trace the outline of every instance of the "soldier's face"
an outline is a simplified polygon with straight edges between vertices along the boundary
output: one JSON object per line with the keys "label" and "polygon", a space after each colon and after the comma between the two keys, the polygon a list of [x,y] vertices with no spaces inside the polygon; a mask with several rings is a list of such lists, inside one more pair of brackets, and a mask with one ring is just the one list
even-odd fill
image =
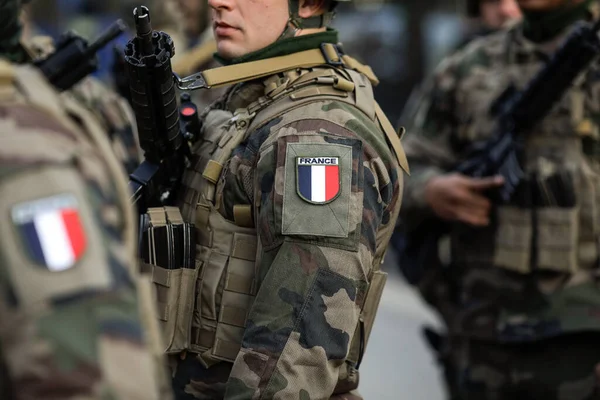
{"label": "soldier's face", "polygon": [[208,0],[211,10],[213,29],[217,43],[217,52],[223,57],[229,59],[235,58],[263,48],[275,42],[284,30],[288,20],[288,8],[286,0]]}
{"label": "soldier's face", "polygon": [[582,2],[584,0],[517,0],[519,6],[522,10],[529,11],[548,11],[559,7],[568,4],[577,4]]}
{"label": "soldier's face", "polygon": [[482,21],[491,29],[500,29],[508,20],[520,18],[521,13],[515,0],[485,0],[480,3],[480,12]]}

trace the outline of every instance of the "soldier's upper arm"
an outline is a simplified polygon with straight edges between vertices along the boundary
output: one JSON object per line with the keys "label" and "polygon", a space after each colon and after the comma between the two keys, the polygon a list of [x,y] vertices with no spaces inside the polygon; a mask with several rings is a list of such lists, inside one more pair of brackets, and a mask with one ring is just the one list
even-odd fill
{"label": "soldier's upper arm", "polygon": [[[5,361],[17,392],[24,398],[40,398],[51,387],[58,397],[101,398],[101,393],[110,393],[115,398],[135,398],[140,392],[153,398],[151,357],[145,348],[135,288],[125,264],[133,260],[123,245],[119,211],[112,181],[97,150],[81,136],[67,130],[46,115],[24,107],[3,108],[5,119],[0,119],[0,249],[0,343]],[[129,375],[124,369],[128,360],[136,360],[135,384],[124,377]]]}
{"label": "soldier's upper arm", "polygon": [[398,194],[399,177],[396,170],[391,167],[391,158],[382,158],[377,150],[350,129],[334,124],[323,124],[324,128],[314,130],[314,121],[299,121],[292,126],[285,127],[271,146],[263,148],[257,170],[260,190],[259,233],[263,246],[267,249],[280,245],[284,240],[307,242],[354,252],[358,251],[361,243],[374,253],[375,243],[375,233],[380,225],[389,215],[394,196]]}
{"label": "soldier's upper arm", "polygon": [[387,160],[382,159],[378,150],[357,134],[358,127],[350,128],[320,120],[317,127],[313,119],[297,121],[277,130],[270,142],[263,143],[256,171],[257,185],[260,191],[254,198],[258,203],[257,228],[262,245],[258,263],[260,287],[248,318],[241,351],[236,359],[228,384],[227,398],[248,398],[254,396],[265,398],[290,398],[302,392],[309,398],[329,398],[339,377],[339,369],[348,354],[368,285],[370,273],[378,247],[381,224],[393,224],[391,210],[396,208],[399,197],[398,170],[391,168],[392,152],[386,151]]}

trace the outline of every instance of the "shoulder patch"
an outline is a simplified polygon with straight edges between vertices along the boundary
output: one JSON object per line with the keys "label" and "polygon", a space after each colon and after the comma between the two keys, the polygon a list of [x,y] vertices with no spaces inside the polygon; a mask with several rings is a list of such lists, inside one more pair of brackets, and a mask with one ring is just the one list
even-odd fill
{"label": "shoulder patch", "polygon": [[282,219],[282,235],[305,235],[347,238],[351,229],[349,225],[352,180],[353,172],[353,152],[351,146],[324,142],[323,138],[317,138],[319,142],[287,143],[285,154],[285,168]]}
{"label": "shoulder patch", "polygon": [[326,204],[336,199],[340,193],[341,182],[340,181],[340,157],[323,157],[305,156],[303,157],[296,157],[296,169],[297,191],[301,198],[310,203],[315,204]]}
{"label": "shoulder patch", "polygon": [[11,210],[12,221],[19,234],[24,248],[35,264],[54,272],[67,270],[74,267],[84,253],[87,245],[85,232],[81,223],[77,200],[74,195],[66,193],[17,204]]}
{"label": "shoulder patch", "polygon": [[5,215],[6,223],[0,223],[0,258],[19,303],[26,307],[45,302],[69,298],[88,291],[106,291],[116,282],[111,266],[113,245],[105,226],[103,211],[108,210],[103,197],[90,190],[91,178],[82,175],[80,171],[60,165],[43,164],[38,168],[30,168],[0,180],[0,214]]}

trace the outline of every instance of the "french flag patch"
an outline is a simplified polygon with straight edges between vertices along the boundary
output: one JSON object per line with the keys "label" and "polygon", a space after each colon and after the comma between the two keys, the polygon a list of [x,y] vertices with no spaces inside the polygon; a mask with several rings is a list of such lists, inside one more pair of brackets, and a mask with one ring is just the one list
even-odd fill
{"label": "french flag patch", "polygon": [[334,200],[340,194],[340,182],[339,157],[296,157],[297,177],[297,191],[301,198],[313,204],[325,204]]}
{"label": "french flag patch", "polygon": [[85,252],[86,246],[86,236],[80,218],[77,200],[72,194],[63,194],[16,205],[12,209],[12,220],[15,227],[20,233],[24,246],[33,260],[51,271],[62,271],[72,268]]}

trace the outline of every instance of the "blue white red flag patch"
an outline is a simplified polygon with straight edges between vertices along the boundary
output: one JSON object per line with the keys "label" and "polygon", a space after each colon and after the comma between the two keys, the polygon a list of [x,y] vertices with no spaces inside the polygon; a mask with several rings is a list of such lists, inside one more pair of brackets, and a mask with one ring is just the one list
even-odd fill
{"label": "blue white red flag patch", "polygon": [[297,192],[302,199],[314,204],[326,204],[334,200],[340,193],[340,182],[339,157],[296,157],[297,183]]}
{"label": "blue white red flag patch", "polygon": [[63,194],[18,204],[12,208],[12,220],[15,227],[19,232],[24,245],[30,256],[36,263],[44,266],[51,271],[62,271],[72,268],[84,253],[87,245],[85,232],[81,222],[77,199],[72,194]]}

